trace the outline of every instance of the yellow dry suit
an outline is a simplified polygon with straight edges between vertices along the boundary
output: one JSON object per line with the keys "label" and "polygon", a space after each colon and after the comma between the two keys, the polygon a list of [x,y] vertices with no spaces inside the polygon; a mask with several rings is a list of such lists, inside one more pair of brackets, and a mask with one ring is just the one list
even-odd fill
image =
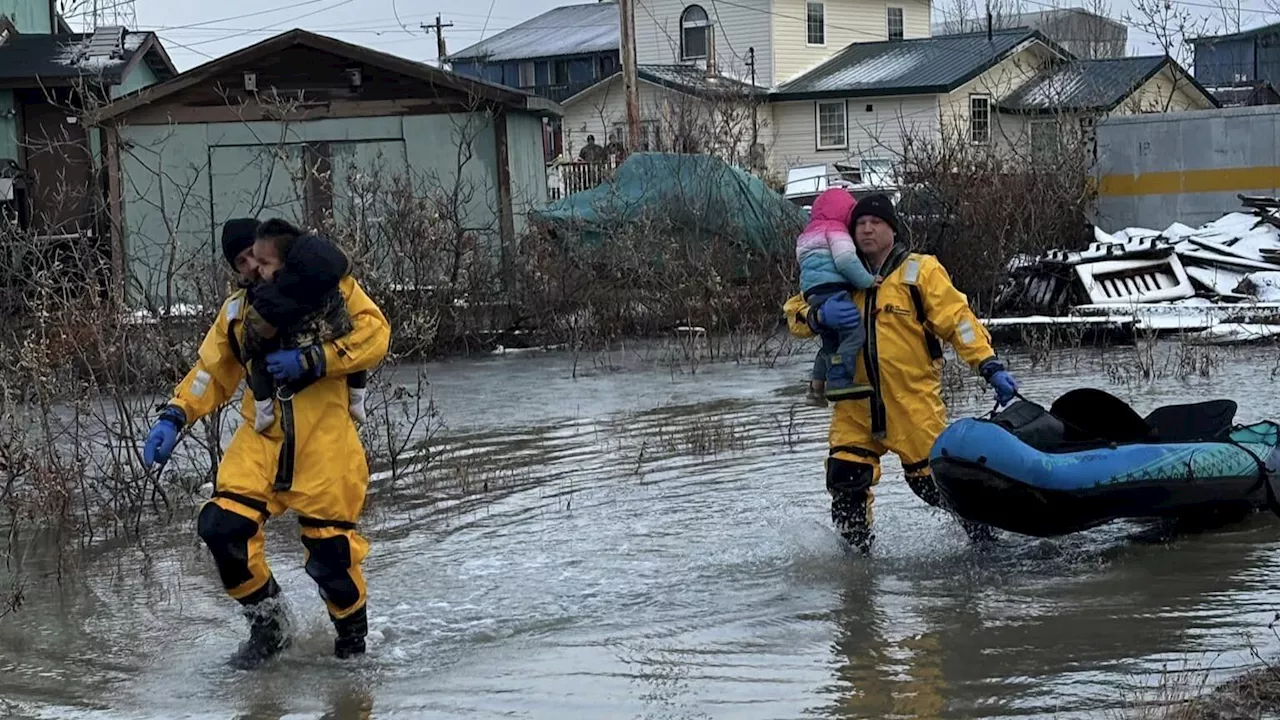
{"label": "yellow dry suit", "polygon": [[[946,425],[946,411],[941,394],[943,355],[941,339],[953,345],[959,357],[975,371],[994,355],[989,334],[969,307],[966,296],[954,287],[947,272],[934,256],[909,253],[903,245],[896,245],[870,288],[852,293],[861,313],[866,340],[856,368],[856,382],[870,384],[872,395],[836,403],[830,425],[826,483],[832,498],[833,522],[849,542],[866,550],[871,540],[873,488],[880,480],[880,458],[889,450],[900,458],[909,487],[920,497],[935,507],[940,502],[928,465],[929,450]],[[809,307],[801,295],[795,295],[783,305],[791,334],[805,339],[815,334],[809,322]],[[971,535],[980,530],[964,522]]]}
{"label": "yellow dry suit", "polygon": [[[254,398],[246,391],[240,410],[245,422],[238,428],[219,466],[213,498],[201,508],[197,530],[211,551],[227,594],[248,607],[280,592],[265,559],[263,523],[290,508],[297,513],[306,554],[306,570],[318,586],[338,632],[364,636],[366,588],[361,566],[370,546],[355,528],[365,502],[369,473],[365,452],[348,406],[347,375],[374,368],[387,354],[390,336],[389,322],[352,276],[347,276],[338,284],[354,326],[350,334],[323,344],[323,361],[316,377],[280,387],[277,394],[276,420],[262,433],[254,431]],[[190,424],[227,402],[245,377],[244,339],[245,293],[239,290],[225,302],[198,350],[198,361],[177,387],[170,405],[180,410]]]}

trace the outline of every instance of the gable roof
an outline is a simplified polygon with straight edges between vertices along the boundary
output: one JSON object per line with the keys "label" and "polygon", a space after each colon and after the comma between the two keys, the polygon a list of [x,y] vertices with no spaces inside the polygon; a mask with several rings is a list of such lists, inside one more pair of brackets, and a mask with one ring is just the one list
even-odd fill
{"label": "gable roof", "polygon": [[24,34],[11,34],[0,47],[0,86],[11,87],[66,86],[85,79],[92,79],[108,85],[118,84],[138,62],[146,62],[161,81],[174,77],[177,71],[153,32],[128,32],[121,28],[100,28],[96,33]]}
{"label": "gable roof", "polygon": [[[727,76],[719,75],[708,78],[704,70],[696,66],[688,65],[637,65],[637,80],[700,98],[757,96],[762,98],[768,95],[768,90]],[[621,77],[622,73],[618,71],[562,101],[563,106],[573,104],[598,88]]]}
{"label": "gable roof", "polygon": [[562,6],[551,10],[448,56],[447,60],[481,60],[493,62],[606,52],[619,49],[619,15],[617,3],[609,0],[587,4]]}
{"label": "gable roof", "polygon": [[[1074,60],[1060,65],[1031,79],[997,104],[1001,110],[1022,113],[1038,113],[1072,110],[1111,111],[1164,68],[1177,65],[1167,55],[1092,60]],[[1216,98],[1186,73],[1181,73],[1215,106],[1221,106]]]}
{"label": "gable roof", "polygon": [[989,40],[987,32],[952,35],[908,40],[852,44],[819,66],[780,86],[772,96],[775,101],[912,94],[939,94],[949,92],[993,67],[1025,43],[1036,40],[1063,57],[1071,57],[1037,31],[1025,28],[993,31]]}
{"label": "gable roof", "polygon": [[338,56],[460,93],[472,98],[500,104],[514,109],[559,115],[561,111],[556,103],[523,91],[461,75],[397,56],[299,29],[294,29],[203,64],[164,82],[126,95],[100,109],[94,119],[104,120],[122,116],[139,107],[153,103],[241,66],[248,65],[295,47],[305,47]]}

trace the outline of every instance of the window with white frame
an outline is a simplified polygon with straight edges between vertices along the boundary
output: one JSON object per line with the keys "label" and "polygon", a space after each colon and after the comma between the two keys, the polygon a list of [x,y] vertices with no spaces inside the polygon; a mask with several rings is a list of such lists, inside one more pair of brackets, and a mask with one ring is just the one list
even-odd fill
{"label": "window with white frame", "polygon": [[819,101],[815,103],[816,121],[816,146],[817,150],[844,149],[848,146],[846,113],[846,103],[843,99],[833,101]]}
{"label": "window with white frame", "polygon": [[535,86],[535,67],[533,62],[522,62],[519,66],[519,83],[521,88],[530,88]]}
{"label": "window with white frame", "polygon": [[684,10],[681,16],[681,60],[688,60],[701,59],[708,57],[708,47],[709,19],[705,10],[697,5],[691,5]]}
{"label": "window with white frame", "polygon": [[887,38],[891,41],[904,39],[904,23],[903,8],[899,7],[887,7]]}
{"label": "window with white frame", "polygon": [[825,28],[825,4],[821,2],[806,2],[806,32],[807,44],[813,46],[822,46],[826,45]]}
{"label": "window with white frame", "polygon": [[971,95],[969,121],[971,142],[977,144],[985,144],[989,142],[991,133],[990,98],[985,95]]}

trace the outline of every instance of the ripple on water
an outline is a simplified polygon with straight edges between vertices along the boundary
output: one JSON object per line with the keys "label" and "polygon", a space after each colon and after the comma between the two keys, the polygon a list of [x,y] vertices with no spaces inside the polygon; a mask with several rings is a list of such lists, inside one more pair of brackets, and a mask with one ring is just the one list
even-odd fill
{"label": "ripple on water", "polygon": [[[299,619],[299,643],[274,667],[248,676],[219,667],[244,632],[188,522],[154,532],[145,549],[114,550],[85,562],[80,583],[30,585],[24,611],[0,623],[0,712],[35,717],[356,717],[371,705],[375,717],[1093,717],[1110,712],[1177,658],[1202,660],[1218,677],[1249,662],[1244,633],[1266,650],[1280,645],[1266,630],[1280,569],[1278,524],[1265,514],[1216,532],[1166,538],[1140,523],[1117,523],[1061,539],[1009,537],[987,554],[971,551],[955,522],[919,502],[904,486],[899,462],[887,456],[877,495],[877,546],[871,558],[846,557],[829,525],[822,472],[828,411],[798,406],[797,387],[809,361],[806,352],[773,369],[711,364],[692,376],[635,367],[574,380],[564,355],[446,364],[431,368],[436,400],[451,429],[424,475],[376,482],[367,530],[374,543],[369,561],[372,653],[354,666],[328,658],[332,634],[288,520],[277,520],[268,538],[272,563]],[[1267,417],[1279,403],[1280,390],[1237,382],[1271,359],[1244,351],[1207,381],[1166,378],[1138,387],[1106,385],[1107,365],[1126,355],[1083,350],[1039,373],[1012,359],[1026,396],[1046,400],[1078,384],[1105,387],[1146,411],[1159,404],[1212,395],[1235,397],[1245,418]],[[956,402],[956,415],[986,412],[981,394]],[[485,395],[507,385],[524,388],[519,404]]]}

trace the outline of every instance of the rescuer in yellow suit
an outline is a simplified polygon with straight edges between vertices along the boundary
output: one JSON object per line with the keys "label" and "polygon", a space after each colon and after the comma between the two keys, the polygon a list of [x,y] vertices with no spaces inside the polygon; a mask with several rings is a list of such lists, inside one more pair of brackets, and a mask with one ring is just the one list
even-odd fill
{"label": "rescuer in yellow suit", "polygon": [[[355,529],[364,505],[370,471],[349,405],[346,375],[374,368],[388,352],[390,329],[387,319],[350,274],[337,283],[353,328],[343,337],[298,349],[279,350],[266,355],[266,364],[277,382],[275,421],[263,432],[254,431],[254,398],[246,391],[240,409],[243,419],[220,464],[212,499],[203,506],[198,517],[198,533],[211,552],[227,593],[242,604],[250,625],[250,637],[230,660],[231,666],[248,670],[271,658],[290,645],[289,621],[279,589],[265,558],[263,523],[290,508],[297,513],[306,557],[305,570],[317,584],[337,632],[334,654],[343,659],[364,653],[367,632],[366,587],[361,566],[370,546]],[[174,449],[180,431],[228,401],[246,376],[243,353],[249,295],[241,288],[226,300],[198,350],[198,361],[177,387],[144,445],[144,464],[165,463]],[[271,279],[284,263],[282,256],[293,238],[262,237],[256,220],[229,220],[223,231],[223,251],[244,284]]]}
{"label": "rescuer in yellow suit", "polygon": [[[856,364],[856,384],[869,384],[872,389],[860,397],[836,402],[831,423],[826,474],[833,524],[851,546],[868,553],[872,542],[873,489],[881,477],[880,458],[890,450],[900,458],[906,479],[913,492],[931,505],[940,507],[940,498],[927,463],[931,447],[946,425],[946,410],[941,396],[942,340],[949,342],[962,360],[992,384],[1001,405],[1014,399],[1018,385],[995,355],[989,336],[936,257],[911,253],[897,239],[900,224],[891,200],[877,193],[859,200],[851,215],[857,248],[877,277],[871,288],[833,297],[815,310],[798,294],[783,305],[791,333],[801,338],[813,337],[819,328],[865,329],[865,344]],[[990,528],[960,521],[974,541],[992,540]]]}

